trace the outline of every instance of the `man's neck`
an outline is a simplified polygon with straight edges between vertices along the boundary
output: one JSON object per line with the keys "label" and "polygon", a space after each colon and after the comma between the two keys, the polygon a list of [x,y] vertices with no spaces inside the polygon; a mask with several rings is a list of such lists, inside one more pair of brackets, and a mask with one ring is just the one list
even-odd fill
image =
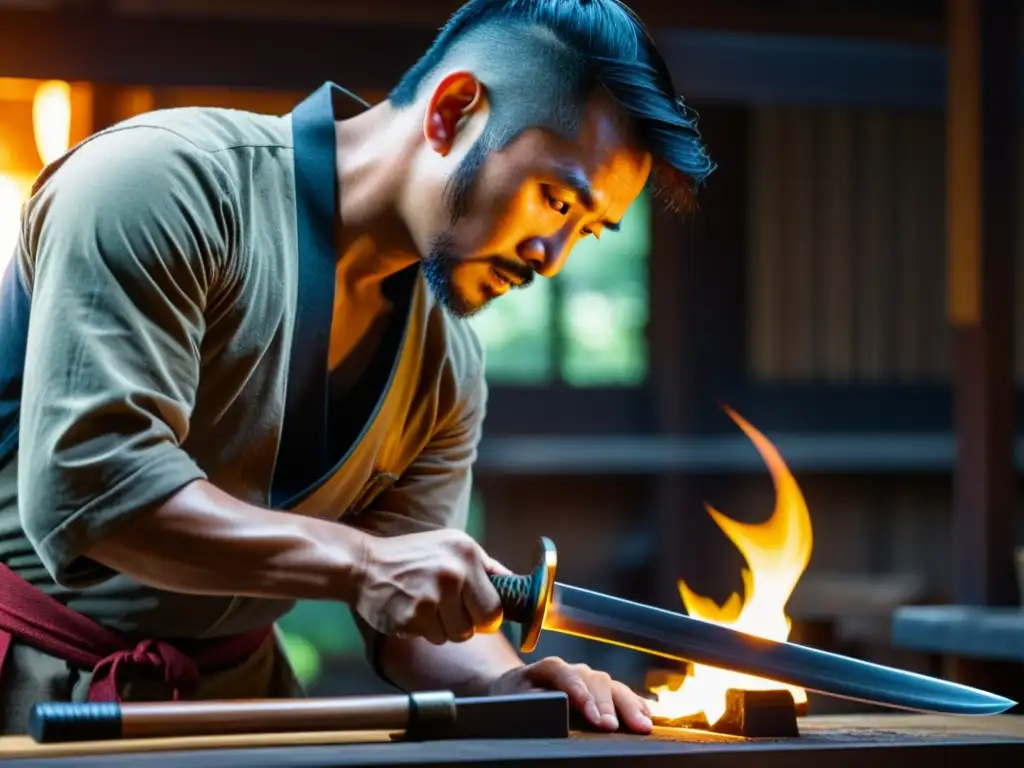
{"label": "man's neck", "polygon": [[383,102],[354,117],[336,123],[336,147],[340,218],[338,254],[345,253],[353,277],[360,281],[378,282],[414,263],[420,258],[398,209],[397,200],[409,158],[414,147],[408,125],[388,103]]}

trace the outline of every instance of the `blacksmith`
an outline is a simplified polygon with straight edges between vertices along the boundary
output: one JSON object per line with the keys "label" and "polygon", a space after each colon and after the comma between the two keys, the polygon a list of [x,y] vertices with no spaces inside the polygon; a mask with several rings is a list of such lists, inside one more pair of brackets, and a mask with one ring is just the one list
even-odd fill
{"label": "blacksmith", "polygon": [[20,236],[0,297],[0,730],[22,733],[34,701],[284,697],[301,695],[273,630],[297,599],[337,600],[352,606],[378,672],[398,687],[483,694],[539,688],[561,689],[597,728],[651,729],[644,701],[603,673],[553,657],[526,666],[499,632],[500,604],[487,576],[505,570],[463,531],[486,401],[483,349],[465,319],[504,294],[558,274],[577,241],[611,232],[649,181],[685,211],[712,165],[662,60],[638,19],[619,0],[474,0],[455,14],[429,50],[380,104],[370,106],[329,82],[283,116],[204,108],[158,111],[138,116],[90,137],[43,171],[23,212]]}

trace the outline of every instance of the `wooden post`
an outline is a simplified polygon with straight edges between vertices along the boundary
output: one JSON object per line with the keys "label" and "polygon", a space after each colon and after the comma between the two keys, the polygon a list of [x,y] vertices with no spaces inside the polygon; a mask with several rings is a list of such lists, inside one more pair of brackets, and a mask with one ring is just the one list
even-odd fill
{"label": "wooden post", "polygon": [[1013,558],[1015,506],[1013,479],[1013,346],[1016,155],[1016,0],[948,0],[947,202],[948,300],[954,340],[954,404],[957,450],[954,480],[954,599],[960,604],[995,605],[1017,603]]}

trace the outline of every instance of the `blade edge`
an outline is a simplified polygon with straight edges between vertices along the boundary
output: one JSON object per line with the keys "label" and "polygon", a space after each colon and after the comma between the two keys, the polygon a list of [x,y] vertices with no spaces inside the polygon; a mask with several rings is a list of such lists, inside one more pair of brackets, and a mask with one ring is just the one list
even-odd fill
{"label": "blade edge", "polygon": [[647,654],[713,666],[800,687],[830,696],[917,712],[979,716],[999,714],[1016,705],[1012,700],[967,686],[800,645],[770,641],[681,614],[563,584],[556,584],[544,626],[547,630],[614,645]]}

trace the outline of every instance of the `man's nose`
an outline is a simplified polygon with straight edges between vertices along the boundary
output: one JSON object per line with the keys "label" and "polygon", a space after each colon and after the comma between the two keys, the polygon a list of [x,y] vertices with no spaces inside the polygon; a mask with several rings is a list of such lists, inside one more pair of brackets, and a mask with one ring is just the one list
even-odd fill
{"label": "man's nose", "polygon": [[556,276],[563,266],[564,258],[564,245],[549,239],[534,237],[523,242],[518,249],[518,255],[525,262],[538,274],[549,279]]}

